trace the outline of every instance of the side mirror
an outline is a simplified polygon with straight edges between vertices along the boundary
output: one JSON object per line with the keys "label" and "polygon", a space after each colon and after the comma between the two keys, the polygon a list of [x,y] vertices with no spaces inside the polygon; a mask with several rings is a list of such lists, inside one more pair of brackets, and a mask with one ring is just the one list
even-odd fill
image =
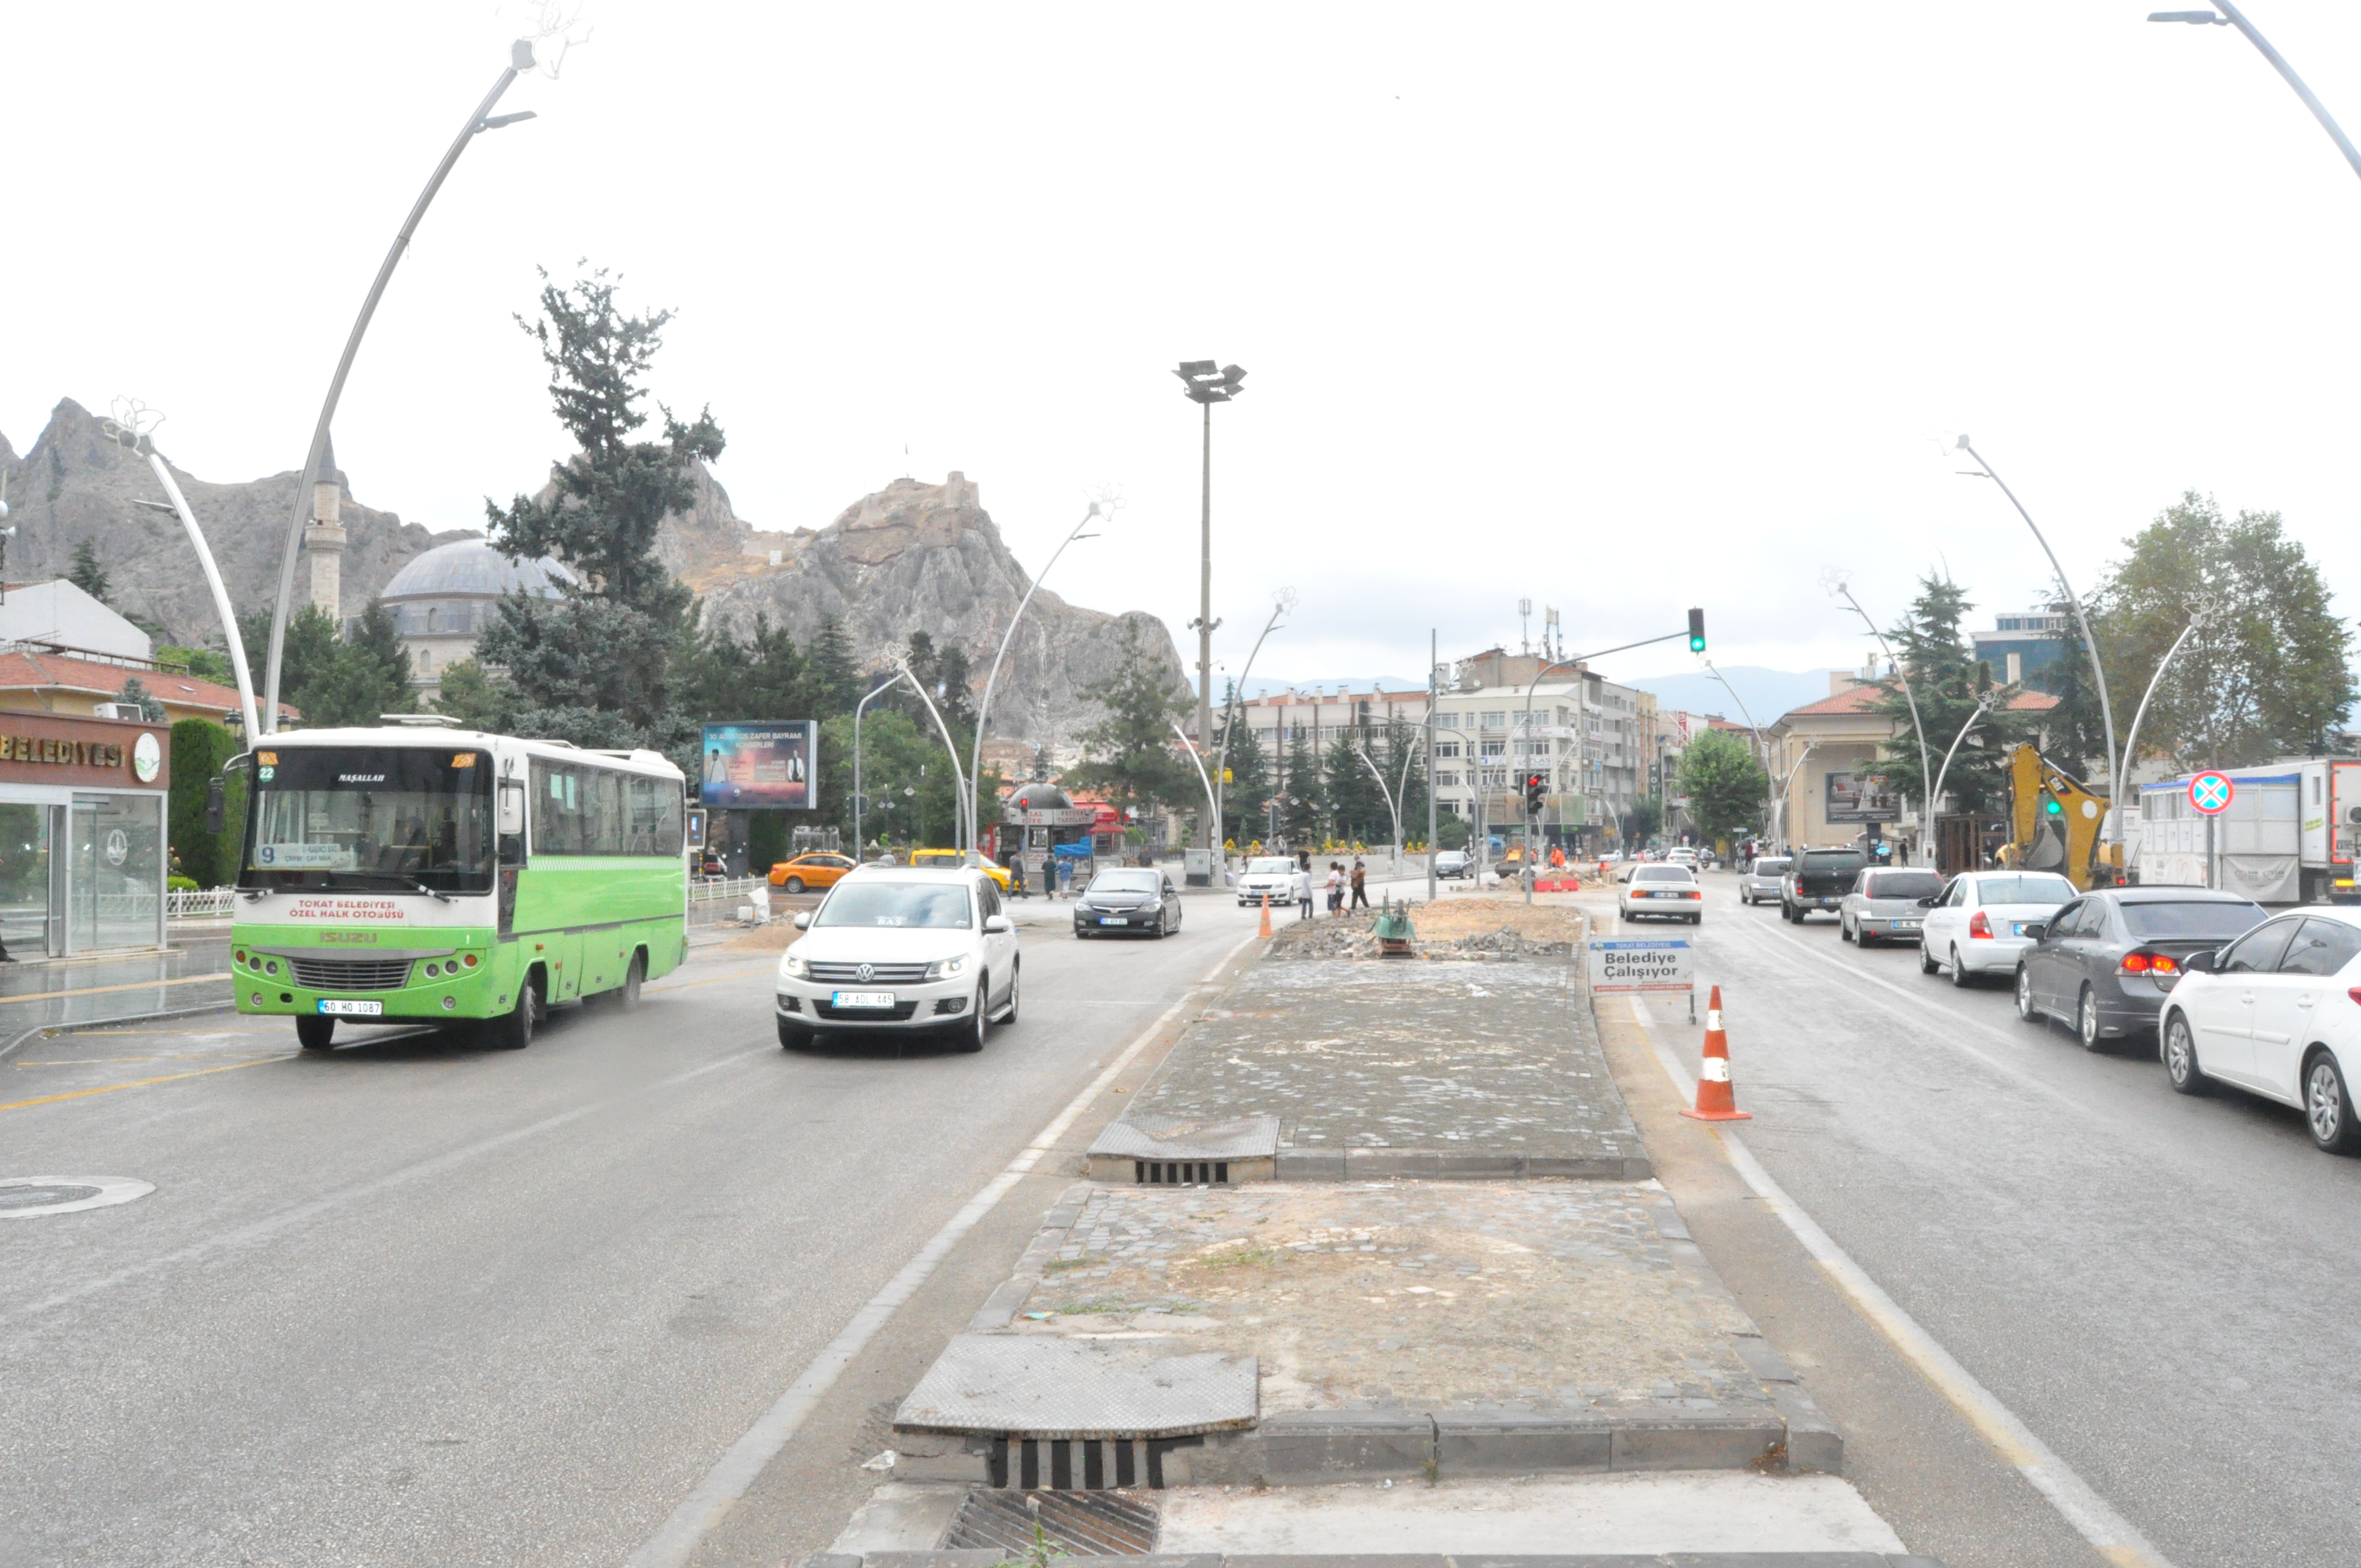
{"label": "side mirror", "polygon": [[512,777],[499,781],[496,815],[496,831],[504,839],[514,837],[521,839],[526,829],[526,791],[522,782]]}
{"label": "side mirror", "polygon": [[793,918],[794,927],[798,930],[804,930],[809,927],[811,921],[811,911],[803,911],[795,915]]}
{"label": "side mirror", "polygon": [[502,832],[497,836],[497,860],[501,866],[520,866],[525,863],[524,843],[521,834]]}
{"label": "side mirror", "polygon": [[225,783],[221,777],[217,776],[207,781],[204,814],[204,830],[209,834],[218,835],[225,829]]}
{"label": "side mirror", "polygon": [[2049,927],[2047,921],[2036,921],[2022,924],[2022,932],[2024,936],[2037,941],[2045,938]]}
{"label": "side mirror", "polygon": [[2181,960],[2180,967],[2184,972],[2216,972],[2220,958],[2219,950],[2208,949],[2191,954]]}
{"label": "side mirror", "polygon": [[1013,924],[1006,916],[991,916],[986,917],[983,927],[985,934],[1005,934],[1013,930]]}

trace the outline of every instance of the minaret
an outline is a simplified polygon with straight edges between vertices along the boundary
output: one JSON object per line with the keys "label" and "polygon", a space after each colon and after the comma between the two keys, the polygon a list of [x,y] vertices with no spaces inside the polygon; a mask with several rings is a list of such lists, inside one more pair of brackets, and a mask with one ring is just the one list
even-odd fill
{"label": "minaret", "polygon": [[340,521],[341,479],[335,468],[332,442],[324,447],[320,467],[313,477],[313,521],[304,532],[304,543],[311,560],[311,601],[341,626],[341,555],[346,545],[346,533]]}

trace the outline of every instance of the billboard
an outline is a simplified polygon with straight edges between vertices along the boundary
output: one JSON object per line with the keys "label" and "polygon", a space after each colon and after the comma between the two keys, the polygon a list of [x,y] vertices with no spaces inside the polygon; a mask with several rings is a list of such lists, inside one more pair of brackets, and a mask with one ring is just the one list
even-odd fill
{"label": "billboard", "polygon": [[1825,776],[1826,820],[1831,824],[1858,823],[1890,823],[1899,821],[1899,797],[1887,783],[1850,772],[1828,772]]}
{"label": "billboard", "polygon": [[810,809],[816,802],[818,727],[817,720],[715,722],[702,727],[700,803],[708,807],[733,809]]}

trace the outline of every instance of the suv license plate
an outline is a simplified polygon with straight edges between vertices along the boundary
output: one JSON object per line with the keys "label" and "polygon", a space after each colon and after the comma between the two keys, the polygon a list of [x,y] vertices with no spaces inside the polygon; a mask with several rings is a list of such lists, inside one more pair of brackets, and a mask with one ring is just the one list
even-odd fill
{"label": "suv license plate", "polygon": [[831,1005],[840,1009],[889,1009],[895,1005],[895,995],[890,992],[860,992],[838,991],[832,994]]}
{"label": "suv license plate", "polygon": [[316,1003],[316,1011],[322,1014],[358,1016],[380,1016],[383,1012],[383,1003],[373,1000],[350,1000],[319,999]]}

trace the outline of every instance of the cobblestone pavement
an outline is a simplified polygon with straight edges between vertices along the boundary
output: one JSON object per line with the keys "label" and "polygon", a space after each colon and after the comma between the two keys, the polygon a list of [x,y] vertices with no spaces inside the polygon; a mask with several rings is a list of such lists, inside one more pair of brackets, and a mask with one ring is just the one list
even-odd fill
{"label": "cobblestone pavement", "polygon": [[1260,1115],[1280,1117],[1280,1150],[1376,1148],[1500,1154],[1533,1157],[1644,1157],[1645,1150],[1612,1082],[1572,965],[1563,960],[1382,962],[1334,959],[1261,963],[1242,976],[1224,1001],[1190,1029],[1133,1107],[1137,1112],[1212,1119]]}
{"label": "cobblestone pavement", "polygon": [[1059,1209],[1077,1216],[1060,1236],[1045,1233],[1033,1255],[1041,1274],[1011,1326],[1018,1332],[1115,1339],[1171,1338],[1188,1351],[1252,1352],[1261,1358],[1263,1414],[1346,1409],[1463,1409],[1644,1414],[1763,1409],[1771,1401],[1741,1349],[1760,1350],[1751,1322],[1689,1245],[1657,1184],[1545,1179],[1516,1184],[1411,1181],[1257,1185],[1242,1189],[1077,1188]]}

